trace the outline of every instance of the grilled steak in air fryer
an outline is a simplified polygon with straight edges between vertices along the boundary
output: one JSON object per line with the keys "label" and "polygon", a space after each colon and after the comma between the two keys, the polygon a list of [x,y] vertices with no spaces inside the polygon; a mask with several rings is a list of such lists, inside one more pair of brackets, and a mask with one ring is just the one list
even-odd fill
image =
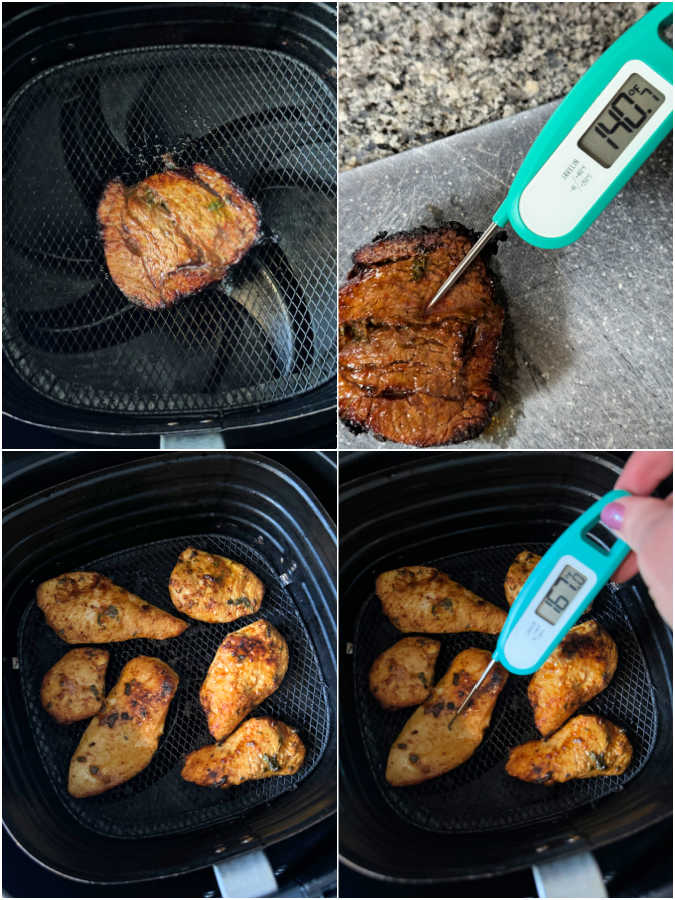
{"label": "grilled steak in air fryer", "polygon": [[496,302],[494,285],[482,259],[476,260],[457,285],[426,314],[426,306],[442,282],[469,250],[477,236],[454,222],[435,229],[397,234],[374,241],[354,253],[354,265],[339,293],[340,344],[339,363],[339,416],[354,430],[369,430],[379,437],[423,447],[461,441],[477,436],[488,424],[497,400],[494,375],[504,316],[503,308]]}
{"label": "grilled steak in air fryer", "polygon": [[260,218],[256,206],[226,177],[207,165],[197,163],[189,170],[170,170],[151,176],[129,188],[119,180],[113,180],[107,185],[98,207],[98,218],[102,231],[106,261],[112,279],[129,300],[150,310],[165,307],[223,277],[230,266],[238,262],[257,240],[260,232]]}

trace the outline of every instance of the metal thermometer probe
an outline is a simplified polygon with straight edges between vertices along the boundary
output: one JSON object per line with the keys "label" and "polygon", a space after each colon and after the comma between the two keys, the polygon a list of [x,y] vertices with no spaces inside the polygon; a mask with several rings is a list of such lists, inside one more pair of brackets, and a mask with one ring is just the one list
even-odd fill
{"label": "metal thermometer probe", "polygon": [[427,312],[453,286],[499,229],[510,223],[519,236],[534,246],[545,248],[564,247],[580,237],[672,129],[673,109],[673,52],[658,31],[672,21],[673,3],[660,3],[614,42],[582,77],[554,112],[534,142],[519,169],[505,199],[493,217],[492,223],[438,290],[427,306]]}
{"label": "metal thermometer probe", "polygon": [[467,706],[494,666],[499,663],[514,674],[524,675],[533,673],[544,663],[604,586],[631,550],[626,543],[617,539],[609,551],[587,535],[599,522],[601,513],[605,506],[616,499],[628,495],[627,491],[613,490],[600,499],[570,525],[548,550],[527,579],[512,606],[503,626],[491,661],[455,713],[449,728]]}

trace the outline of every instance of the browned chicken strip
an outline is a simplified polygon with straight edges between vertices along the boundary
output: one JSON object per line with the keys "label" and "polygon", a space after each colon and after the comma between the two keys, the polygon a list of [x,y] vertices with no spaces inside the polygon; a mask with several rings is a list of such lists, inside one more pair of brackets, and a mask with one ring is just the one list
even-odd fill
{"label": "browned chicken strip", "polygon": [[524,549],[516,558],[508,569],[504,584],[505,596],[510,607],[513,604],[528,577],[541,559],[541,556]]}
{"label": "browned chicken strip", "polygon": [[506,613],[494,605],[474,594],[436,569],[425,566],[412,566],[392,570],[381,574],[376,580],[376,592],[382,603],[382,610],[395,627],[404,632],[451,633],[470,631],[498,634],[506,618]]}
{"label": "browned chicken strip", "polygon": [[610,635],[592,619],[573,627],[541,667],[533,674],[528,687],[528,697],[533,709],[536,727],[544,737],[555,731],[577,710],[607,687],[615,672],[618,660],[616,644]]}
{"label": "browned chicken strip", "polygon": [[498,696],[507,680],[508,674],[499,664],[495,666],[463,712],[455,718],[456,711],[491,661],[491,654],[486,650],[471,648],[461,652],[456,656],[447,672],[437,684],[424,704],[413,713],[396,739],[389,753],[385,777],[392,786],[409,786],[441,775],[468,761],[482,741],[487,728]]}
{"label": "browned chicken strip", "polygon": [[170,576],[169,591],[172,601],[177,610],[195,619],[209,623],[230,622],[259,610],[264,594],[264,585],[246,566],[225,557],[188,547],[181,554]]}
{"label": "browned chicken strip", "polygon": [[68,724],[85,719],[90,718],[101,708],[105,694],[105,676],[109,659],[109,652],[100,648],[87,647],[74,649],[65,654],[44,676],[41,687],[41,701],[43,706],[55,720],[62,724]]}
{"label": "browned chicken strip", "polygon": [[182,772],[183,779],[202,786],[226,788],[238,785],[246,781],[285,775],[295,774],[303,764],[305,756],[305,747],[295,730],[282,722],[269,717],[250,718],[223,742],[198,749],[187,756]]}
{"label": "browned chicken strip", "polygon": [[604,718],[592,715],[580,715],[573,718],[548,739],[531,741],[511,749],[505,769],[508,774],[521,780],[546,785],[565,782],[569,780],[621,774],[627,770],[632,758],[632,747],[623,730]]}
{"label": "browned chicken strip", "polygon": [[200,700],[207,717],[209,730],[217,741],[229,735],[251,711],[278,688],[286,673],[288,665],[288,648],[285,640],[276,628],[264,619],[259,620],[230,634],[223,640],[214,657],[200,691]]}
{"label": "browned chicken strip", "polygon": [[378,656],[371,667],[369,675],[369,685],[371,691],[383,708],[394,709],[420,704],[426,699],[433,685],[435,664],[441,645],[439,641],[421,637],[406,637],[396,643]]}
{"label": "browned chicken strip", "polygon": [[73,797],[90,797],[104,792],[130,779],[147,767],[157,749],[169,707],[179,682],[178,675],[163,661],[154,657],[140,656],[129,661],[123,668],[119,680],[108,695],[101,710],[88,725],[71,760],[67,790]]}
{"label": "browned chicken strip", "polygon": [[42,583],[37,590],[37,604],[44,614],[48,625],[68,644],[117,642],[137,638],[164,639],[180,635],[189,626],[186,622],[144,601],[139,597],[116,585],[108,578],[96,572],[71,572]]}

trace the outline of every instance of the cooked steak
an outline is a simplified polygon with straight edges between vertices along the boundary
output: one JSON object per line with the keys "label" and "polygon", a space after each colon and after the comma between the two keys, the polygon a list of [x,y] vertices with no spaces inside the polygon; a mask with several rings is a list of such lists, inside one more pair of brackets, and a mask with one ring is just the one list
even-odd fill
{"label": "cooked steak", "polygon": [[205,164],[197,163],[189,170],[169,170],[149,177],[129,188],[117,179],[107,185],[98,207],[98,219],[101,226],[107,265],[112,279],[130,301],[150,309],[165,307],[223,277],[230,266],[238,262],[257,240],[260,232],[260,218],[256,206],[227,178]]}
{"label": "cooked steak", "polygon": [[341,418],[355,431],[371,430],[376,436],[403,443],[425,446],[462,441],[478,435],[486,426],[496,403],[495,370],[505,311],[495,299],[494,284],[483,259],[477,259],[460,281],[427,313],[425,308],[443,281],[473,245],[476,235],[454,222],[432,230],[427,229],[381,237],[354,253],[354,265],[339,293],[340,346],[339,361],[339,408]]}

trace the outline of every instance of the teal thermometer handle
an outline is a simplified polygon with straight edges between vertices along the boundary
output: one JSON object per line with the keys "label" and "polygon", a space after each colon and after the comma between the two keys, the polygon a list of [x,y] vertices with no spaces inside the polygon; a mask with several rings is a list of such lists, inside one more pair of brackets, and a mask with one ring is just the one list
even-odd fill
{"label": "teal thermometer handle", "polygon": [[[658,33],[661,28],[672,21],[673,3],[661,2],[631,27],[611,45],[583,76],[557,108],[540,133],[525,158],[511,186],[506,198],[493,217],[494,224],[504,228],[508,221],[519,236],[532,245],[545,248],[564,247],[580,237],[673,128],[672,103],[673,51]],[[645,127],[645,140],[635,139],[638,151],[629,153],[625,150],[612,165],[606,178],[597,177],[591,190],[593,199],[600,192],[592,206],[579,217],[565,233],[548,236],[534,231],[523,222],[521,199],[524,191],[561,143],[579,123],[612,80],[630,62],[629,68],[638,72],[643,63],[647,68],[645,77],[649,80],[649,72],[656,73],[658,88],[667,96],[665,110],[669,109],[669,115],[654,117],[658,125],[654,130]],[[596,163],[579,150],[577,164],[593,172]],[[663,85],[670,85],[670,91]]]}
{"label": "teal thermometer handle", "polygon": [[[568,527],[549,549],[527,579],[512,606],[500,634],[493,657],[510,671],[520,675],[531,674],[541,666],[588,607],[597,594],[605,585],[630,551],[630,547],[618,538],[608,551],[587,536],[599,521],[602,510],[610,502],[629,495],[627,491],[613,490],[602,497]],[[588,574],[587,583],[590,587],[567,618],[562,619],[553,627],[534,616],[532,611],[533,601],[545,592],[543,588],[566,559],[571,560],[574,567]],[[531,621],[532,628],[539,629],[539,642],[536,646],[536,658],[529,659],[525,665],[518,663],[514,647],[519,642],[513,631],[519,626],[522,632],[526,614]]]}

